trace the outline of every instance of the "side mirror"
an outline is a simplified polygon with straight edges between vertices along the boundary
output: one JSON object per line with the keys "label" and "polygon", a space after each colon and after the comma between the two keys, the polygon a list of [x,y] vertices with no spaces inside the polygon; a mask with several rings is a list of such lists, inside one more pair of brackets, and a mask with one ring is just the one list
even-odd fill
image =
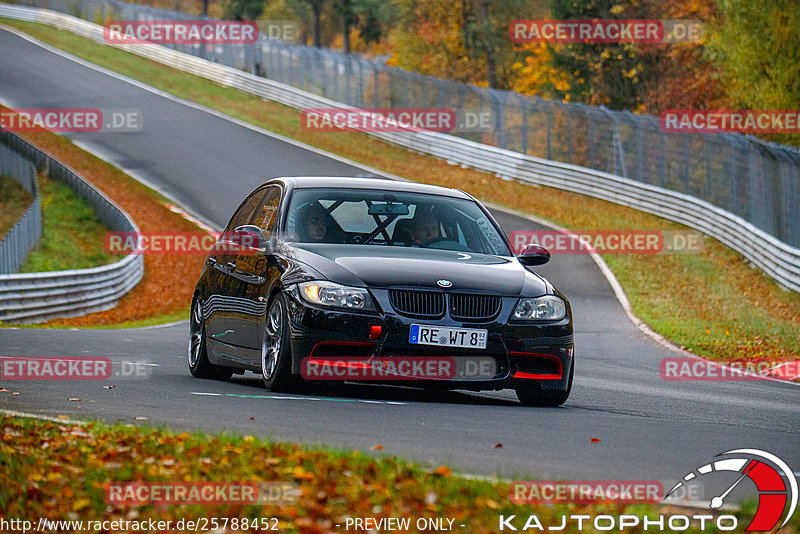
{"label": "side mirror", "polygon": [[550,260],[550,255],[549,251],[540,245],[536,244],[528,244],[523,246],[518,258],[523,265],[529,265],[531,266],[542,265],[546,263]]}
{"label": "side mirror", "polygon": [[231,236],[227,236],[227,239],[235,242],[242,247],[251,248],[263,249],[267,248],[267,241],[264,236],[262,230],[258,226],[252,225],[242,225],[235,228]]}

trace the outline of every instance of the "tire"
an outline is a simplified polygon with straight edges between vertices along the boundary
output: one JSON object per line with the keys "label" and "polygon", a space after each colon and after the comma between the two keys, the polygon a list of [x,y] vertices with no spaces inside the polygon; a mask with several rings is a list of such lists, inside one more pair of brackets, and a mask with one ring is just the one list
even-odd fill
{"label": "tire", "polygon": [[266,388],[271,391],[284,392],[292,390],[297,384],[296,378],[291,375],[291,351],[289,339],[289,326],[286,302],[283,294],[279,293],[271,300],[265,319],[265,325],[261,348],[261,365],[262,379]]}
{"label": "tire", "polygon": [[230,368],[215,366],[209,362],[207,352],[206,334],[203,315],[202,314],[202,300],[198,297],[193,301],[190,317],[190,337],[188,351],[188,359],[189,369],[192,375],[197,378],[226,380],[230,378],[233,372]]}
{"label": "tire", "polygon": [[573,359],[566,391],[546,391],[536,387],[532,388],[521,385],[515,387],[516,394],[519,401],[523,406],[554,407],[564,404],[570,395],[573,382],[575,364]]}

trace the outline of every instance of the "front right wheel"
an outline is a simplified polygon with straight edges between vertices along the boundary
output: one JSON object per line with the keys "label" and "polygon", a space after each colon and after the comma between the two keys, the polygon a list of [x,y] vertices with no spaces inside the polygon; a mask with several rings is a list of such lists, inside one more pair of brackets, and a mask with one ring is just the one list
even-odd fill
{"label": "front right wheel", "polygon": [[265,318],[265,324],[261,350],[261,363],[262,377],[265,387],[272,391],[289,391],[296,383],[291,374],[291,351],[289,341],[289,330],[287,308],[284,296],[279,292],[272,300]]}

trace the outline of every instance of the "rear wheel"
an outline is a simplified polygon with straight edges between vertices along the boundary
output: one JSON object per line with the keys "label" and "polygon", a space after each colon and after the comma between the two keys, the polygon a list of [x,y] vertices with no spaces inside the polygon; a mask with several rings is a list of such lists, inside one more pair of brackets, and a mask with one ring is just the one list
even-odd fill
{"label": "rear wheel", "polygon": [[296,383],[291,374],[291,354],[289,340],[289,333],[287,307],[283,295],[278,293],[273,299],[268,309],[261,350],[261,361],[262,377],[265,387],[272,391],[289,391]]}
{"label": "rear wheel", "polygon": [[565,403],[570,394],[573,382],[574,370],[574,359],[570,371],[567,389],[564,391],[551,391],[543,390],[538,387],[532,387],[524,385],[519,385],[515,387],[516,394],[520,403],[524,406],[529,406],[552,407],[559,406]]}
{"label": "rear wheel", "polygon": [[233,371],[229,368],[216,366],[210,363],[208,359],[205,327],[202,309],[202,301],[198,296],[193,303],[190,318],[190,339],[188,351],[188,358],[189,368],[192,375],[197,378],[207,378],[225,380],[230,378]]}

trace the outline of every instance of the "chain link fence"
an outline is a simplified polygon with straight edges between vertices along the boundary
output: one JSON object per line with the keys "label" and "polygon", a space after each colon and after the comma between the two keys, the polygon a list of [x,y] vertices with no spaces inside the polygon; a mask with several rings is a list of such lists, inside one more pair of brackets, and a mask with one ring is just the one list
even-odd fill
{"label": "chain link fence", "polygon": [[14,178],[32,197],[31,204],[20,218],[0,241],[0,274],[11,274],[17,272],[24,262],[29,252],[41,237],[42,230],[41,219],[41,207],[38,183],[34,165],[18,153],[0,144],[0,176]]}
{"label": "chain link fence", "polygon": [[[800,150],[737,134],[713,133],[668,133],[661,130],[658,118],[599,107],[566,103],[440,79],[394,68],[379,60],[287,43],[261,35],[256,44],[203,45],[175,44],[171,48],[229,66],[235,67],[357,108],[444,108],[489,114],[491,124],[483,131],[453,132],[459,137],[537,157],[594,169],[699,198],[739,216],[791,246],[800,247]],[[114,0],[17,0],[19,4],[47,8],[100,24],[110,20],[195,20],[197,16]]]}

